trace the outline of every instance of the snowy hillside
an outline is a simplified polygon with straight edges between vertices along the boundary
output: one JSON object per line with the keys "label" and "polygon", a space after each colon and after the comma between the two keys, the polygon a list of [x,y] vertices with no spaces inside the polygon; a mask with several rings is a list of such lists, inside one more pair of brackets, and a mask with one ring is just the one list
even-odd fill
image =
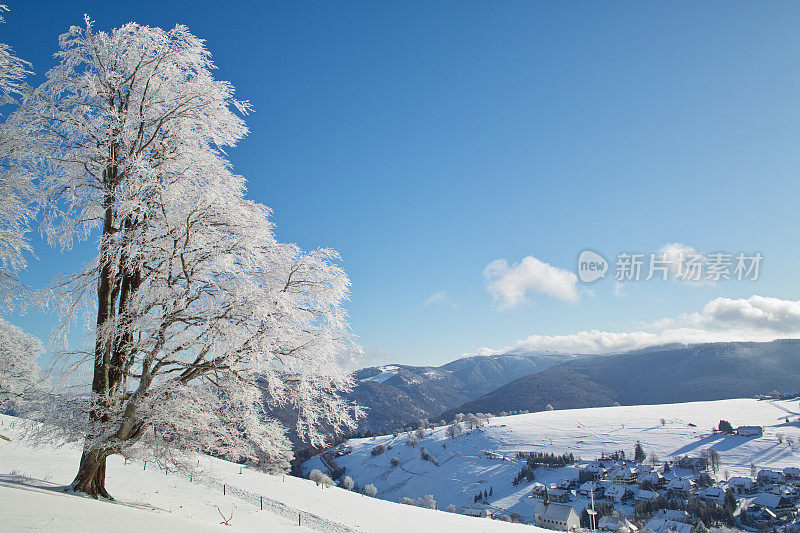
{"label": "snowy hillside", "polygon": [[[19,440],[21,420],[0,414],[0,434],[11,438],[11,442],[0,439],[0,531],[96,531],[110,529],[120,532],[133,531],[169,531],[173,533],[208,531],[406,531],[414,528],[441,531],[520,531],[523,526],[460,516],[455,514],[390,503],[334,487],[322,488],[309,481],[289,476],[270,476],[224,461],[203,456],[198,458],[205,473],[202,480],[164,472],[151,463],[132,462],[125,464],[121,458],[113,457],[108,462],[107,486],[117,502],[111,503],[64,493],[62,489],[74,476],[80,453],[78,448],[70,446],[59,448],[32,448]],[[260,510],[260,496],[264,496],[264,511]],[[224,519],[229,519],[230,528],[220,524]],[[298,527],[298,514],[303,527]]]}
{"label": "snowy hillside", "polygon": [[[407,445],[409,433],[348,441],[352,452],[337,458],[338,465],[359,485],[374,484],[378,490],[377,497],[392,501],[405,497],[418,498],[431,493],[441,509],[449,505],[460,507],[474,504],[474,497],[478,492],[491,491],[490,506],[503,512],[515,512],[532,521],[534,500],[530,497],[531,485],[524,482],[514,487],[512,480],[525,462],[514,457],[518,451],[571,452],[587,461],[620,449],[632,455],[636,441],[640,441],[648,455],[652,452],[662,461],[684,455],[697,456],[703,449],[714,448],[721,454],[722,464],[720,475],[749,475],[751,462],[759,468],[772,467],[800,466],[800,407],[797,400],[767,401],[737,399],[676,404],[595,408],[544,412],[493,418],[486,427],[465,432],[454,438],[448,438],[445,426],[429,430],[414,448]],[[710,433],[721,419],[729,420],[734,425],[764,425],[764,437],[754,438]],[[539,469],[536,481],[546,484],[558,482],[560,478],[578,477],[576,466],[551,470]],[[304,464],[304,471],[327,468],[318,455]],[[371,453],[376,445],[384,445],[388,450],[375,456]],[[423,447],[428,451],[429,460],[421,459]],[[398,466],[392,466],[392,457],[398,458]],[[789,437],[779,444],[778,435]]]}

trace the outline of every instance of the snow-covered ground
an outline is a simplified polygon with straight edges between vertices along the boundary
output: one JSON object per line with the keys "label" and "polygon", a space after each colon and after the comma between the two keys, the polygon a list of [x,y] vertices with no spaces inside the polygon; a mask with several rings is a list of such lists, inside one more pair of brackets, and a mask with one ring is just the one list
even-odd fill
{"label": "snow-covered ground", "polygon": [[[322,488],[309,481],[289,476],[271,476],[228,462],[204,456],[198,458],[205,473],[203,479],[193,479],[160,470],[151,463],[133,462],[125,464],[121,458],[113,457],[108,462],[107,487],[117,502],[98,501],[63,492],[63,488],[74,476],[81,450],[75,446],[35,448],[19,439],[23,421],[0,414],[0,434],[11,438],[11,443],[0,439],[0,531],[162,531],[174,533],[208,531],[387,531],[427,530],[447,532],[496,531],[531,531],[529,527],[402,505],[364,496],[334,487]],[[264,497],[265,511],[260,510],[260,496]],[[223,519],[220,513],[229,521],[229,527],[220,523]],[[299,513],[302,526],[297,525]]]}
{"label": "snow-covered ground", "polygon": [[[516,451],[571,452],[587,461],[621,449],[632,457],[635,442],[640,440],[648,456],[652,451],[661,461],[685,455],[698,456],[703,449],[714,448],[719,452],[723,463],[719,475],[749,475],[751,462],[758,468],[780,468],[800,465],[800,406],[797,400],[775,401],[760,401],[753,398],[676,404],[615,407],[552,411],[492,418],[488,427],[465,432],[460,437],[448,438],[443,427],[432,430],[413,448],[406,445],[408,434],[351,440],[352,453],[336,459],[360,487],[372,482],[377,487],[379,498],[396,501],[405,496],[416,498],[432,493],[441,510],[451,504],[460,507],[473,504],[474,494],[492,489],[489,503],[500,511],[515,512],[532,521],[535,501],[530,495],[530,483],[513,486],[511,481],[525,462],[515,458]],[[734,425],[764,425],[764,437],[752,438],[710,433],[721,419],[728,420]],[[537,483],[554,483],[565,477],[577,477],[577,468],[571,467],[552,470],[536,469]],[[303,465],[306,472],[314,468],[325,469],[321,457],[314,457]],[[371,450],[380,443],[393,449],[372,457]],[[439,466],[420,457],[423,447],[438,460]],[[391,467],[391,457],[398,457],[399,466]],[[779,434],[789,438],[790,443],[777,441]],[[487,458],[486,451],[499,454],[499,458]]]}

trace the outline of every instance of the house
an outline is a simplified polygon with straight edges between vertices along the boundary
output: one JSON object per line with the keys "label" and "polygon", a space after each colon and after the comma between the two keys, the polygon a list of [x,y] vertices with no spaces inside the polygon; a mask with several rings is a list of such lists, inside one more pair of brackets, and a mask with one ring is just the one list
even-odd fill
{"label": "house", "polygon": [[752,492],[755,486],[754,482],[751,478],[747,477],[731,477],[728,481],[728,487],[734,490],[735,493],[739,494]]}
{"label": "house", "polygon": [[750,517],[758,524],[765,524],[773,522],[777,519],[777,515],[768,508],[761,507],[749,512]]}
{"label": "house", "polygon": [[605,491],[605,498],[613,502],[619,502],[632,496],[632,490],[626,485],[614,484]]}
{"label": "house", "polygon": [[460,509],[460,514],[461,514],[473,517],[490,518],[492,517],[492,512],[488,509],[468,506]]}
{"label": "house", "polygon": [[763,427],[759,426],[740,426],[735,429],[737,435],[741,436],[752,437],[763,437]]}
{"label": "house", "polygon": [[606,474],[606,469],[602,463],[590,463],[582,470],[587,474],[583,474],[593,480],[598,480],[604,478]]}
{"label": "house", "polygon": [[725,499],[726,494],[724,489],[720,487],[709,487],[699,491],[698,495],[700,499],[708,502],[723,503]]}
{"label": "house", "polygon": [[535,524],[536,526],[559,531],[577,531],[580,526],[580,518],[572,506],[558,503],[553,503],[537,502],[534,510]]}
{"label": "house", "polygon": [[658,492],[644,489],[640,489],[636,494],[634,499],[637,502],[655,501],[659,496]]}
{"label": "house", "polygon": [[692,525],[680,522],[677,522],[661,518],[653,518],[645,525],[642,531],[644,532],[665,533],[691,533]]}
{"label": "house", "polygon": [[694,492],[695,484],[691,479],[685,478],[677,478],[670,481],[666,487],[669,493],[673,496],[686,497],[693,492]]}
{"label": "house", "polygon": [[776,484],[785,482],[785,475],[781,472],[767,469],[763,469],[758,472],[757,479],[759,482],[766,483],[772,483]]}
{"label": "house", "polygon": [[575,480],[572,480],[563,478],[559,480],[559,481],[556,485],[557,488],[564,490],[568,490],[572,489],[575,485]]}
{"label": "house", "polygon": [[665,483],[665,479],[663,475],[655,471],[650,471],[652,472],[640,473],[637,478],[637,482],[640,487],[646,485],[658,488],[663,487]]}
{"label": "house", "polygon": [[613,483],[624,484],[632,484],[636,482],[638,473],[636,468],[631,468],[625,465],[621,465],[609,473]]}
{"label": "house", "polygon": [[546,487],[542,483],[536,482],[531,485],[531,495],[534,497],[540,497],[544,494]]}
{"label": "house", "polygon": [[686,511],[667,509],[659,509],[653,514],[653,518],[659,518],[668,520],[673,522],[690,523],[691,519],[690,514]]}
{"label": "house", "polygon": [[637,527],[623,516],[616,517],[612,516],[603,516],[598,521],[597,526],[599,530],[606,531],[624,533],[634,533],[638,531]]}
{"label": "house", "polygon": [[789,479],[800,479],[800,468],[796,467],[785,467],[783,471],[784,476]]}
{"label": "house", "polygon": [[691,457],[685,456],[678,459],[676,463],[677,467],[689,469],[696,471],[700,471],[704,470],[708,468],[708,459],[705,457]]}
{"label": "house", "polygon": [[792,502],[787,498],[783,496],[765,493],[766,494],[760,494],[749,504],[754,507],[765,507],[777,514],[784,514],[797,509]]}
{"label": "house", "polygon": [[555,502],[567,503],[573,499],[573,495],[571,491],[561,489],[557,488],[549,488],[547,492],[549,499]]}
{"label": "house", "polygon": [[605,493],[605,487],[599,484],[594,481],[588,481],[579,486],[578,493],[583,496],[591,497],[593,491],[595,498],[602,498]]}
{"label": "house", "polygon": [[795,501],[800,499],[800,489],[794,485],[790,485],[785,487],[781,495],[785,497],[790,500]]}

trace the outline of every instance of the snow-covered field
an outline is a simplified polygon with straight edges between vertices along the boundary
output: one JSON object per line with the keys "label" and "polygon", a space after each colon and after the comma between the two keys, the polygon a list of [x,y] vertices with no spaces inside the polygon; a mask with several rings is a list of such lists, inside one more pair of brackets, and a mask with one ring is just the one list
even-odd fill
{"label": "snow-covered field", "polygon": [[[0,434],[11,438],[11,443],[0,439],[0,531],[140,531],[182,533],[205,531],[395,531],[422,530],[463,532],[476,531],[521,531],[524,526],[401,505],[365,496],[334,487],[322,488],[309,481],[289,476],[271,476],[228,462],[204,456],[199,458],[205,479],[193,479],[160,470],[149,462],[145,470],[142,462],[125,463],[115,456],[108,461],[107,488],[116,499],[115,503],[94,500],[63,492],[63,488],[74,476],[80,454],[79,448],[72,446],[58,448],[50,446],[34,448],[18,438],[24,421],[0,414]],[[260,510],[260,496],[264,496],[265,511]],[[223,519],[219,512],[229,521],[229,526],[219,524]],[[298,527],[298,513],[302,526]]]}
{"label": "snow-covered field", "polygon": [[[377,487],[379,498],[396,501],[405,496],[416,498],[432,493],[441,510],[451,504],[460,507],[473,504],[474,494],[492,489],[491,505],[501,511],[518,513],[532,521],[534,500],[530,496],[530,483],[512,484],[512,480],[525,462],[515,458],[516,451],[572,452],[586,461],[620,449],[632,456],[635,442],[640,440],[648,456],[652,451],[661,461],[685,455],[698,456],[703,449],[714,448],[720,453],[723,462],[719,475],[749,475],[751,462],[759,468],[800,466],[800,406],[797,400],[775,401],[760,401],[752,399],[729,400],[676,404],[615,407],[552,411],[492,418],[488,427],[465,432],[460,436],[448,439],[445,427],[430,430],[415,448],[405,445],[408,434],[351,440],[352,452],[337,459],[359,486],[371,483]],[[721,434],[711,435],[711,428],[716,427],[722,418],[734,425],[764,425],[764,437],[752,438]],[[537,481],[547,484],[565,477],[577,477],[577,468],[571,467],[553,470],[537,469]],[[303,464],[306,472],[314,468],[325,469],[321,457],[315,457]],[[423,447],[438,460],[439,466],[420,458]],[[371,451],[378,443],[393,449],[372,457]],[[391,457],[398,457],[399,466],[391,467]],[[499,454],[500,458],[487,458],[486,451]],[[784,435],[785,439],[779,444],[777,435]]]}

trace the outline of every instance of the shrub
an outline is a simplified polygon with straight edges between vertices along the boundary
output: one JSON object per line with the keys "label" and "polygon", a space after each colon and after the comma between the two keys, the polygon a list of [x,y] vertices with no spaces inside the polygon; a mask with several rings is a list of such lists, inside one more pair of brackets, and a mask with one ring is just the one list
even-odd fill
{"label": "shrub", "polygon": [[421,458],[426,461],[428,461],[430,457],[428,450],[424,447],[421,450]]}
{"label": "shrub", "polygon": [[451,504],[446,508],[447,512],[455,513],[457,510],[455,506],[456,505]]}
{"label": "shrub", "polygon": [[415,504],[414,500],[408,497],[401,497],[399,501],[400,504],[411,505],[415,505]]}
{"label": "shrub", "polygon": [[436,509],[436,501],[430,493],[423,498],[417,499],[416,504],[417,506],[430,509]]}
{"label": "shrub", "polygon": [[547,404],[545,408],[548,411],[553,411],[554,409],[554,408],[551,404]]}
{"label": "shrub", "polygon": [[371,451],[372,456],[376,456],[381,454],[385,452],[387,448],[383,445],[375,445],[377,446],[373,447],[372,452]]}
{"label": "shrub", "polygon": [[411,447],[415,447],[419,444],[419,440],[414,436],[413,435],[409,437],[408,437],[406,441],[406,445]]}
{"label": "shrub", "polygon": [[377,489],[374,484],[369,484],[364,487],[364,494],[367,496],[371,497],[375,497],[377,494]]}
{"label": "shrub", "polygon": [[345,476],[345,477],[342,483],[343,487],[348,490],[352,490],[354,487],[354,483],[353,479],[349,476]]}
{"label": "shrub", "polygon": [[419,427],[415,432],[416,437],[420,439],[424,438],[426,434],[426,429],[423,427]]}
{"label": "shrub", "polygon": [[393,457],[390,459],[390,463],[392,467],[395,467],[399,465],[399,458],[397,457]]}

